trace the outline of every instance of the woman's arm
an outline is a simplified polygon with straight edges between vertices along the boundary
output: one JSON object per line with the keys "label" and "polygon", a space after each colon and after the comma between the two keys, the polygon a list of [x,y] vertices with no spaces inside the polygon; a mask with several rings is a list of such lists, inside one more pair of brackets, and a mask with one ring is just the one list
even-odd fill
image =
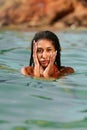
{"label": "woman's arm", "polygon": [[47,78],[52,77],[52,76],[54,72],[54,63],[56,56],[57,51],[56,53],[56,51],[54,52],[50,55],[50,61],[48,65],[44,71],[43,74],[44,77]]}
{"label": "woman's arm", "polygon": [[37,54],[37,42],[34,41],[33,45],[34,43],[33,48],[33,53],[34,65],[34,76],[36,77],[40,77],[40,65],[38,61]]}

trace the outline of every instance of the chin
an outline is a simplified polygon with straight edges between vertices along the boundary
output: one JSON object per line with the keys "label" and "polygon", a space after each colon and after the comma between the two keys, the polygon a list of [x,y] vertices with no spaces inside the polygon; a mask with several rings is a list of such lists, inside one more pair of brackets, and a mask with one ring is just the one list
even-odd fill
{"label": "chin", "polygon": [[42,65],[43,68],[45,68],[49,65]]}

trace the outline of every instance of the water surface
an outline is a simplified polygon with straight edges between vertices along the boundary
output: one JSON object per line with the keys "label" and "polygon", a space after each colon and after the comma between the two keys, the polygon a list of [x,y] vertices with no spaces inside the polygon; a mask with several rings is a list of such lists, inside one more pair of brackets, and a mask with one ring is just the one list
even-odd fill
{"label": "water surface", "polygon": [[62,49],[61,55],[62,65],[66,66],[70,66],[74,68],[75,69],[75,73],[71,75],[64,77],[61,79],[57,79],[52,81],[50,80],[42,80],[35,79],[21,75],[20,71],[21,67],[25,66],[29,64],[30,50],[30,43],[35,33],[36,32],[28,32],[8,31],[0,31],[0,130],[69,130],[86,130],[87,128],[87,31],[63,32],[55,32],[58,36],[59,37]]}

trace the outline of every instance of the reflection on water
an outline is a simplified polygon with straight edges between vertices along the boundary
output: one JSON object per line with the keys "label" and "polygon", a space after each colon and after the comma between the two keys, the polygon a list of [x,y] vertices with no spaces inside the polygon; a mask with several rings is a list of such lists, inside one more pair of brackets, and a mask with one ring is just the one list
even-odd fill
{"label": "reflection on water", "polygon": [[62,51],[61,56],[62,54],[62,65],[68,66],[72,66],[75,70],[75,73],[71,75],[64,77],[61,79],[54,80],[52,81],[50,80],[34,79],[30,77],[26,77],[20,74],[20,68],[24,66],[29,64],[30,48],[30,42],[34,34],[34,32],[27,32],[7,31],[1,31],[0,34],[0,130],[59,130],[57,129],[65,130],[69,129],[78,130],[86,130],[87,128],[87,57],[87,31],[71,32],[55,32],[59,37],[61,43]]}

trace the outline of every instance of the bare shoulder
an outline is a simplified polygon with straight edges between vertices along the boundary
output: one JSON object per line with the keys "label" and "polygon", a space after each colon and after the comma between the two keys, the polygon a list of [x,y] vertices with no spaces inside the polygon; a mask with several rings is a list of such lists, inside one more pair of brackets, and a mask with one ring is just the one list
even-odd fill
{"label": "bare shoulder", "polygon": [[64,74],[65,75],[69,74],[74,73],[74,69],[71,67],[67,67],[63,66],[65,67],[61,67],[60,72]]}
{"label": "bare shoulder", "polygon": [[20,69],[22,70],[20,70],[23,75],[28,76],[33,76],[33,67],[31,66],[26,66],[22,68]]}

